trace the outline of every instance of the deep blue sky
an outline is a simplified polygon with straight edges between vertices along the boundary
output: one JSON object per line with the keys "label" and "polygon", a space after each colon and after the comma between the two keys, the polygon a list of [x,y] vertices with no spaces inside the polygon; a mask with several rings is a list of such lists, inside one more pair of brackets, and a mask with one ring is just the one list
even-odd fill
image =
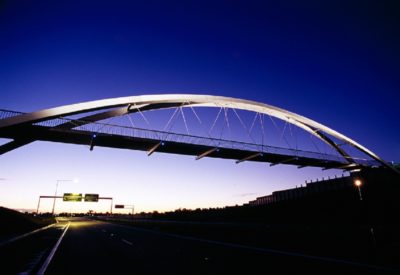
{"label": "deep blue sky", "polygon": [[278,106],[312,118],[349,136],[388,160],[400,161],[400,107],[400,8],[396,1],[125,1],[17,1],[0,1],[0,108],[28,111],[89,100],[132,95],[162,93],[191,93],[223,95],[254,100]]}

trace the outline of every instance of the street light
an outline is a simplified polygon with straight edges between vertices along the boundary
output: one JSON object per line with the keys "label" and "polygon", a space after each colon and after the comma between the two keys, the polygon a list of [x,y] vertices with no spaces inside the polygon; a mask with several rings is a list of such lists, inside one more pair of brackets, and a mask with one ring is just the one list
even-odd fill
{"label": "street light", "polygon": [[59,183],[62,182],[72,182],[77,183],[80,181],[76,178],[74,179],[60,179],[56,181],[56,186],[54,198],[53,203],[52,211],[52,215],[54,215],[55,205],[57,193]]}
{"label": "street light", "polygon": [[[358,188],[360,201],[364,200],[363,199],[362,196],[361,187],[363,184],[363,182],[359,179],[355,179],[354,181],[354,185]],[[371,223],[370,232],[371,235],[373,246],[374,251],[376,247],[376,241],[374,229]],[[366,209],[365,211],[367,211]]]}
{"label": "street light", "polygon": [[354,185],[358,188],[360,201],[364,199],[362,199],[362,195],[361,191],[362,181],[359,179],[357,179],[354,181]]}

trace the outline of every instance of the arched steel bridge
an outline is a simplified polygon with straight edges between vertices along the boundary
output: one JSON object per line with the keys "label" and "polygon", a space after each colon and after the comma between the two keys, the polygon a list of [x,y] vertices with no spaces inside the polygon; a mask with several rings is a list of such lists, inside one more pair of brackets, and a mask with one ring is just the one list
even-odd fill
{"label": "arched steel bridge", "polygon": [[[232,159],[239,163],[243,161],[252,161],[267,162],[271,165],[284,164],[296,165],[300,168],[310,166],[326,169],[334,169],[353,170],[373,166],[384,166],[395,170],[392,166],[370,150],[346,136],[332,129],[313,120],[286,110],[262,103],[247,100],[210,95],[172,94],[148,95],[125,97],[99,100],[57,107],[29,113],[0,110],[0,137],[13,140],[0,146],[0,155],[35,141],[49,141],[76,144],[84,144],[89,146],[91,151],[96,146],[129,149],[147,151],[149,156],[154,152],[172,153],[196,156],[196,160],[206,157]],[[302,129],[334,149],[337,155],[332,155],[289,148],[276,147],[254,142],[243,142],[212,137],[208,135],[202,136],[178,133],[169,131],[138,128],[133,126],[120,126],[101,123],[107,119],[124,116],[131,114],[140,114],[146,120],[145,113],[149,111],[168,109],[175,109],[174,115],[180,111],[187,128],[183,107],[192,110],[201,123],[195,111],[199,107],[221,108],[218,117],[222,110],[231,109],[248,133],[248,128],[235,110],[243,110],[273,117]],[[365,155],[366,159],[356,158],[344,149],[343,145],[350,146]],[[109,131],[98,131],[106,125]],[[225,121],[229,127],[228,117]],[[97,131],[93,125],[97,125]]]}

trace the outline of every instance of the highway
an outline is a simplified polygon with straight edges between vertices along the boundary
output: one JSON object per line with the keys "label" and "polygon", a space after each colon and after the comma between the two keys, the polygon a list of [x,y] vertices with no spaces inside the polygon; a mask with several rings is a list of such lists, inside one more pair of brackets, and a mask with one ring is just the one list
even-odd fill
{"label": "highway", "polygon": [[[367,266],[350,264],[346,262],[335,261],[274,251],[266,248],[256,248],[165,233],[128,226],[83,218],[71,218],[62,220],[55,226],[35,235],[20,241],[1,251],[3,271],[8,270],[4,274],[41,274],[40,269],[46,274],[268,274],[288,274],[293,273],[316,274],[397,274],[393,271],[379,270]],[[36,255],[33,259],[28,257],[23,258],[24,254]],[[37,250],[30,253],[26,250]],[[55,255],[50,256],[52,250]]]}
{"label": "highway", "polygon": [[384,272],[363,267],[324,261],[308,258],[278,254],[270,252],[215,242],[209,242],[198,239],[169,234],[105,222],[74,218],[48,269],[46,274],[194,274],[258,274],[272,271],[288,273],[301,271],[310,274],[383,274]]}

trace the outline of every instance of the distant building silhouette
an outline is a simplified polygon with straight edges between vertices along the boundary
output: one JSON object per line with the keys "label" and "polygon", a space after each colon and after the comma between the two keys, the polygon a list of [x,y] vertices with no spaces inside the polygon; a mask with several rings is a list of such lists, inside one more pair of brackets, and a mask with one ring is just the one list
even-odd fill
{"label": "distant building silhouette", "polygon": [[328,192],[337,191],[349,188],[353,188],[353,176],[351,175],[346,176],[343,174],[339,177],[331,178],[318,180],[314,182],[313,181],[307,182],[306,180],[306,185],[290,189],[282,190],[274,192],[270,195],[259,197],[255,200],[251,201],[246,205],[254,206],[261,205],[265,205],[278,202],[290,200],[303,198],[307,196]]}

